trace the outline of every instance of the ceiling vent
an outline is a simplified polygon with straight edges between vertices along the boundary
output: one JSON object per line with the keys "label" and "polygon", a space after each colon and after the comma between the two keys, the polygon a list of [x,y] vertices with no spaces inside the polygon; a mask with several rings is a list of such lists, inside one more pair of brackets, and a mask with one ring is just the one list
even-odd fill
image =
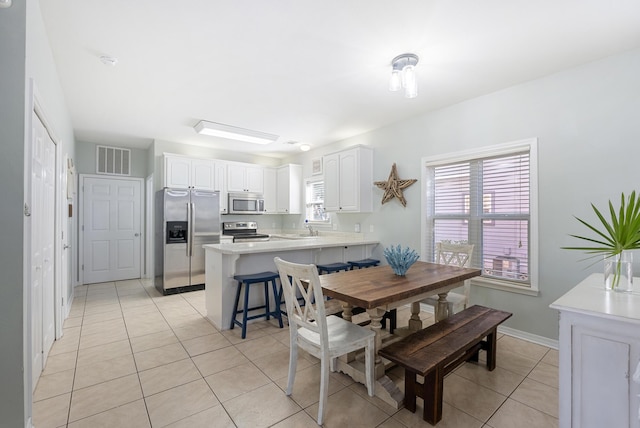
{"label": "ceiling vent", "polygon": [[130,149],[119,148],[96,145],[96,154],[97,166],[96,168],[97,174],[115,175],[124,176],[130,176],[131,166],[131,154]]}

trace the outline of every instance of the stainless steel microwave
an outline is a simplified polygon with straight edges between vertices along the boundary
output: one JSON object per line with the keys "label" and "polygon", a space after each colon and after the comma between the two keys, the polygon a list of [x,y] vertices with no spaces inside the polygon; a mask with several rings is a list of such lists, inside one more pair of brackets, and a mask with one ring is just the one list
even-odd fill
{"label": "stainless steel microwave", "polygon": [[228,214],[264,214],[264,199],[263,194],[259,193],[243,192],[237,193],[228,193]]}

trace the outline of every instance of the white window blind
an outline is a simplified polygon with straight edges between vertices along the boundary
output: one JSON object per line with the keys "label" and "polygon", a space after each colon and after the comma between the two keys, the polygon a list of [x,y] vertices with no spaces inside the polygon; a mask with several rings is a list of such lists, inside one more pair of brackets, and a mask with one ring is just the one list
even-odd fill
{"label": "white window blind", "polygon": [[306,219],[310,222],[328,222],[329,218],[324,208],[324,181],[318,180],[308,180],[306,187]]}
{"label": "white window blind", "polygon": [[526,287],[531,285],[530,263],[530,178],[530,151],[489,156],[449,163],[443,162],[427,166],[427,246],[432,257],[435,243],[443,240],[466,241],[475,245],[472,266],[481,268],[485,277],[508,281]]}

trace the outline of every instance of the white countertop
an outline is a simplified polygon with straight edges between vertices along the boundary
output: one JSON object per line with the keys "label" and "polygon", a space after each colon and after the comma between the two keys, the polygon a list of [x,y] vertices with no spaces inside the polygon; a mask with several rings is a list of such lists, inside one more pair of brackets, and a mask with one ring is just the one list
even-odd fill
{"label": "white countertop", "polygon": [[[270,252],[313,249],[321,248],[347,246],[362,245],[372,245],[380,243],[377,240],[361,238],[356,238],[348,236],[324,236],[323,235],[305,238],[299,236],[295,239],[273,239],[265,242],[235,243],[207,244],[203,246],[205,250],[219,252],[223,254],[248,254]],[[272,235],[276,238],[278,235]]]}
{"label": "white countertop", "polygon": [[[621,293],[613,291],[606,291],[604,285],[604,279],[603,274],[592,274],[568,292],[551,304],[550,307],[556,310],[582,313],[592,315],[598,315],[613,319],[617,319],[621,318],[633,320],[640,320],[640,293],[636,292],[628,293]],[[640,278],[634,276],[634,282],[640,285]]]}

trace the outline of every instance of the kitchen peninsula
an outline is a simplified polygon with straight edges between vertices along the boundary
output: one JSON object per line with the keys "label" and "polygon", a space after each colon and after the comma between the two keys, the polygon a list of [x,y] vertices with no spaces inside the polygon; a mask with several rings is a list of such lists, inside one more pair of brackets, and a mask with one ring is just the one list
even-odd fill
{"label": "kitchen peninsula", "polygon": [[[233,279],[234,275],[257,273],[265,271],[277,271],[273,259],[277,256],[296,263],[328,263],[362,259],[370,256],[374,248],[380,243],[376,240],[365,239],[362,234],[344,234],[313,236],[308,236],[294,234],[272,235],[274,239],[264,242],[205,244],[205,272],[206,278],[205,289],[207,317],[219,329],[224,330],[229,329],[232,317],[234,299],[238,283]],[[249,302],[250,307],[264,304],[264,295],[257,287]]]}

